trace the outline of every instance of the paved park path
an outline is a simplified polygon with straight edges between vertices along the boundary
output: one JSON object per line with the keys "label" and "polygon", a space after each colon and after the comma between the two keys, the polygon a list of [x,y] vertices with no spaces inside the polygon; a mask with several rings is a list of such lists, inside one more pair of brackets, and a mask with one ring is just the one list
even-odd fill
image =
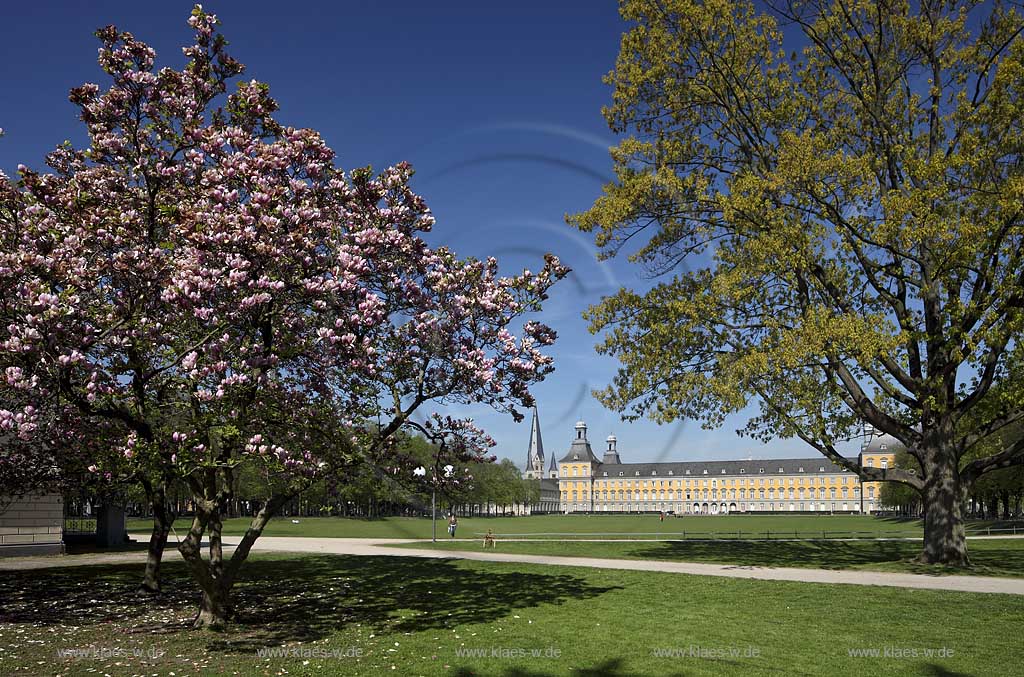
{"label": "paved park path", "polygon": [[[720,564],[516,554],[480,550],[479,540],[465,541],[468,550],[439,550],[428,548],[393,548],[388,545],[422,542],[414,539],[275,537],[261,537],[252,549],[261,551],[297,552],[373,556],[397,556],[431,558],[452,558],[482,561],[661,572],[749,579],[878,586],[1024,595],[1024,578],[985,577],[964,575],[940,576],[859,570],[837,570],[798,568],[779,568]],[[96,553],[58,557],[0,558],[0,570],[21,570],[110,563],[128,563],[145,561],[145,551]],[[239,541],[237,537],[224,537],[226,550]],[[165,557],[181,557],[174,548],[168,547]]]}

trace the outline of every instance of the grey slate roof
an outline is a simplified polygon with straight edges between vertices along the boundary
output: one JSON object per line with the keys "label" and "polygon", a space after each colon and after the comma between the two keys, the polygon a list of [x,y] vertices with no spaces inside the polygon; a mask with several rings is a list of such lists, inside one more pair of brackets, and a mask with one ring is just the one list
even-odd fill
{"label": "grey slate roof", "polygon": [[578,439],[573,440],[572,444],[566,454],[559,462],[583,462],[600,463],[599,459],[594,455],[588,440],[586,438]]}
{"label": "grey slate roof", "polygon": [[[892,435],[875,433],[863,447],[861,453],[895,452],[898,449],[903,449],[903,444]],[[884,445],[885,449],[880,448]]]}
{"label": "grey slate roof", "polygon": [[755,476],[770,476],[784,474],[795,474],[818,475],[848,472],[824,457],[814,458],[743,460],[679,462],[602,464],[594,472],[593,477],[619,477],[621,472],[623,478],[632,477],[703,477],[712,478],[722,476],[750,475]]}

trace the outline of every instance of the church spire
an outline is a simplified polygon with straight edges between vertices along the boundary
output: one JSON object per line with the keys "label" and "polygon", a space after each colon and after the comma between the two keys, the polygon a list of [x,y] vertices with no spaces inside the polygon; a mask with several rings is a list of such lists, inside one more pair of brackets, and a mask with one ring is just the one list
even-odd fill
{"label": "church spire", "polygon": [[534,405],[533,412],[531,430],[526,467],[526,476],[533,477],[539,478],[543,476],[544,468],[544,453],[538,414],[538,409]]}

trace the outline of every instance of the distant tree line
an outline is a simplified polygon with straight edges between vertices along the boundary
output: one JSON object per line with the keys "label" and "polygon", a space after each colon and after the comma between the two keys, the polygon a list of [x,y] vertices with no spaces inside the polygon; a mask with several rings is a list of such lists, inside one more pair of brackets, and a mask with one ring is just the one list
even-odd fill
{"label": "distant tree line", "polygon": [[[370,518],[404,515],[430,515],[432,493],[420,485],[418,491],[402,478],[393,478],[378,468],[362,465],[345,477],[319,481],[281,507],[280,516],[330,516]],[[481,515],[500,515],[512,513],[519,507],[528,506],[539,500],[539,482],[522,479],[520,471],[511,460],[505,459],[492,463],[473,463],[451,468],[449,475],[464,478],[456,484],[449,482],[439,484],[436,497],[438,514]],[[227,512],[228,517],[252,516],[259,512],[274,493],[275,478],[267,468],[254,464],[240,466]],[[137,487],[127,487],[121,495],[93,482],[83,482],[68,490],[64,499],[80,513],[86,504],[94,505],[111,500],[125,504],[130,515],[149,516],[149,507],[143,493]],[[401,452],[422,462],[428,468],[436,449],[424,437],[407,435],[399,443]],[[188,488],[174,484],[168,491],[168,501],[176,515],[193,513]]]}

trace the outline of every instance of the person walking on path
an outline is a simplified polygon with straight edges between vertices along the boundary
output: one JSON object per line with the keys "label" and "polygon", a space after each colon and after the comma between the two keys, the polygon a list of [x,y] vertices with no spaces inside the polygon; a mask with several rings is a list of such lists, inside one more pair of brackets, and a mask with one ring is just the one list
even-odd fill
{"label": "person walking on path", "polygon": [[454,538],[458,524],[456,516],[451,512],[448,524],[448,531],[451,538]]}

